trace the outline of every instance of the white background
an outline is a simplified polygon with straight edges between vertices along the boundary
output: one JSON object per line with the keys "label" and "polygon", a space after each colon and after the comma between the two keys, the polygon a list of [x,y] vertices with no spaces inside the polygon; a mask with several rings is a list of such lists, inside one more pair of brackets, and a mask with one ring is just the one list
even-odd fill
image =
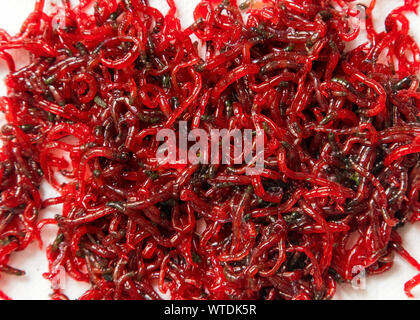
{"label": "white background", "polygon": [[[42,273],[47,272],[48,268],[45,253],[39,249],[37,244],[33,243],[27,250],[13,255],[10,262],[12,266],[24,269],[28,273],[24,276],[18,277],[3,275],[0,279],[0,288],[14,299],[48,299],[51,292],[50,282],[42,278]],[[335,299],[407,299],[403,290],[404,283],[410,279],[418,273],[414,268],[397,256],[393,268],[383,275],[368,277],[365,290],[356,290],[349,285],[341,285],[338,289]],[[0,27],[6,30],[11,34],[18,32],[23,21],[33,9],[35,0],[24,0],[12,1],[0,0]],[[403,229],[402,233],[406,249],[415,257],[420,260],[420,224],[407,226]],[[383,22],[386,15],[393,8],[401,4],[403,0],[378,0],[374,14],[376,21],[375,25],[378,29],[383,30]],[[193,22],[192,12],[199,0],[176,0],[179,9],[178,15],[184,28]],[[80,296],[90,286],[67,279],[65,283],[66,292],[70,298],[74,299]],[[420,43],[420,17],[410,15],[412,33]],[[55,238],[55,231],[53,227],[46,227],[42,235],[45,244],[49,244]],[[4,62],[0,61],[0,95],[5,95],[6,91],[3,81],[7,69]],[[42,194],[45,198],[57,195],[45,182],[42,186]],[[151,0],[150,3],[161,10],[166,12],[167,8],[166,1],[162,0]],[[60,211],[60,207],[43,212],[43,217],[53,217],[55,213]],[[420,286],[413,291],[417,299],[420,299]],[[17,59],[18,64],[25,62],[23,57]],[[5,122],[2,113],[0,119],[0,125]],[[358,1],[364,3],[368,1]]]}

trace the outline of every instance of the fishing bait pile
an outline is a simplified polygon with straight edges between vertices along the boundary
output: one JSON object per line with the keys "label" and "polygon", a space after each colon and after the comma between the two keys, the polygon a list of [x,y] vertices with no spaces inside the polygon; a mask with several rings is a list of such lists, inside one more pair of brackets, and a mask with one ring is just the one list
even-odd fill
{"label": "fishing bait pile", "polygon": [[[33,240],[41,243],[40,232],[45,225],[56,224],[59,230],[55,241],[47,247],[49,270],[44,276],[53,281],[63,269],[68,275],[91,286],[81,299],[160,299],[159,290],[175,299],[331,299],[338,283],[349,282],[363,269],[371,276],[391,269],[395,252],[400,254],[420,271],[420,265],[404,250],[398,231],[405,224],[420,221],[420,132],[419,47],[410,35],[407,13],[417,13],[419,0],[407,0],[387,16],[383,33],[373,27],[374,0],[366,7],[347,0],[268,0],[262,1],[204,0],[194,9],[194,24],[182,30],[174,0],[166,0],[170,10],[164,15],[144,0],[81,0],[74,6],[67,0],[47,11],[45,0],[37,0],[35,9],[16,36],[0,30],[0,56],[11,70],[6,79],[8,93],[0,102],[7,123],[1,127],[0,178],[0,274],[25,274],[8,263],[11,255],[26,248]],[[257,175],[244,174],[255,164],[161,164],[156,156],[160,144],[155,137],[161,128],[177,130],[179,121],[186,121],[189,128],[264,131],[264,169]],[[29,53],[29,63],[18,70],[10,49],[19,49]],[[39,189],[44,178],[62,195],[44,200]],[[53,219],[40,219],[41,210],[53,205],[62,205],[62,213]],[[351,50],[350,42],[358,38],[361,27],[367,31],[367,41]],[[420,281],[420,274],[405,285],[407,296]],[[67,299],[65,292],[54,286],[52,299]]]}

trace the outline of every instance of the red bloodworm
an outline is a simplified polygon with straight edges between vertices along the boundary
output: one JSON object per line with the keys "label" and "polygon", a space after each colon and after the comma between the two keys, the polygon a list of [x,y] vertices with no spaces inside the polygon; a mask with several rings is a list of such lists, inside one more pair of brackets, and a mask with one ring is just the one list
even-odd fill
{"label": "red bloodworm", "polygon": [[97,86],[95,78],[92,75],[88,74],[80,74],[78,75],[72,79],[74,91],[78,93],[78,86],[82,83],[86,83],[87,87],[87,89],[85,89],[86,93],[82,92],[79,98],[80,102],[83,103],[87,103],[91,101],[95,98],[97,91]]}
{"label": "red bloodworm", "polygon": [[140,54],[140,42],[136,38],[132,37],[116,37],[105,40],[102,44],[102,47],[112,46],[118,43],[125,42],[132,42],[132,47],[126,55],[121,58],[113,60],[106,58],[102,48],[102,56],[101,61],[106,67],[114,69],[122,69],[127,67],[131,65],[137,59]]}
{"label": "red bloodworm", "polygon": [[189,69],[192,75],[193,75],[195,83],[194,89],[190,96],[184,101],[174,113],[170,116],[165,125],[165,127],[171,127],[177,118],[194,102],[197,98],[202,88],[202,78],[200,74],[191,68]]}
{"label": "red bloodworm", "polygon": [[411,298],[414,298],[413,294],[411,292],[414,288],[420,284],[420,274],[417,275],[406,283],[404,287],[404,290],[407,296]]}
{"label": "red bloodworm", "polygon": [[375,91],[379,96],[375,107],[367,111],[362,112],[370,117],[375,116],[382,112],[385,108],[386,98],[386,93],[383,87],[373,79],[369,79],[367,76],[360,72],[359,72],[346,63],[343,66],[344,71],[350,75],[355,79],[356,79],[375,90]]}
{"label": "red bloodworm", "polygon": [[265,271],[261,271],[260,269],[259,274],[263,277],[270,277],[274,275],[278,270],[284,262],[286,258],[285,249],[285,244],[284,239],[282,239],[279,241],[278,248],[278,256],[275,264],[271,270]]}
{"label": "red bloodworm", "polygon": [[257,74],[260,70],[261,69],[257,66],[252,64],[247,64],[249,65],[245,65],[238,67],[225,76],[226,77],[219,82],[218,82],[213,90],[213,91],[212,99],[214,103],[220,96],[225,89],[234,82],[243,77],[247,75]]}
{"label": "red bloodworm", "polygon": [[402,146],[397,149],[385,158],[384,163],[385,166],[389,166],[398,159],[407,155],[420,152],[420,144],[412,144],[410,145]]}

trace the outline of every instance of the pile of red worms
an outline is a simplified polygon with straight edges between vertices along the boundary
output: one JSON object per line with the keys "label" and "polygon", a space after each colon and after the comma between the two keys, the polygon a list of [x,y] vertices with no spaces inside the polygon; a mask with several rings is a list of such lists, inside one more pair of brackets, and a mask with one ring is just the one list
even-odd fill
{"label": "pile of red worms", "polygon": [[[44,276],[53,281],[63,269],[72,278],[92,285],[80,299],[160,299],[159,291],[170,294],[172,299],[332,299],[338,283],[349,282],[363,269],[371,276],[391,269],[395,252],[401,255],[420,271],[420,265],[404,249],[398,231],[405,224],[420,221],[420,133],[419,46],[409,34],[408,13],[417,13],[419,0],[407,0],[387,16],[383,33],[373,28],[374,0],[367,7],[348,0],[267,0],[263,1],[203,0],[194,10],[194,24],[182,30],[174,0],[166,0],[170,10],[164,15],[144,0],[79,0],[76,6],[66,0],[46,13],[44,0],[38,0],[34,10],[15,37],[0,29],[0,56],[11,70],[5,81],[9,92],[0,102],[7,123],[1,127],[0,178],[0,273],[21,275],[25,273],[8,264],[10,256],[37,240],[41,245],[40,230],[49,223],[59,227],[56,240],[47,247],[49,270]],[[160,165],[155,156],[160,144],[154,137],[161,128],[177,128],[180,120],[188,122],[188,128],[264,130],[264,170],[257,175],[245,175],[248,165],[197,164]],[[39,189],[44,178],[62,195],[57,198],[43,199]],[[17,71],[11,48],[29,52],[29,63]],[[62,213],[53,219],[40,219],[41,210],[53,205],[63,205]],[[354,49],[349,48],[365,25],[368,40]],[[404,285],[407,296],[420,281],[420,274]],[[51,298],[67,299],[65,293],[55,286]],[[0,291],[1,299],[9,297]]]}

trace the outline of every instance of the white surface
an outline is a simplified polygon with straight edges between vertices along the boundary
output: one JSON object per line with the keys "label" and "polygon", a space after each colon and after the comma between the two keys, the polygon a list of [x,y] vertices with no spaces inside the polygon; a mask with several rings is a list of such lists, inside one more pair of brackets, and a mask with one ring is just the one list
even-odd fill
{"label": "white surface", "polygon": [[[51,292],[50,282],[42,278],[42,273],[47,272],[48,268],[45,253],[40,250],[34,242],[27,250],[13,255],[10,262],[12,266],[24,269],[27,273],[24,277],[16,277],[4,275],[0,278],[0,288],[14,299],[26,299],[30,300],[41,299],[48,299]],[[389,271],[382,275],[367,278],[365,290],[356,290],[349,285],[341,285],[338,289],[335,299],[407,299],[403,290],[404,283],[410,279],[418,273],[414,268],[400,258],[396,257],[394,267]],[[0,5],[0,27],[12,34],[18,32],[23,21],[33,9],[35,0],[27,0],[9,1],[1,0]],[[405,227],[402,233],[406,249],[415,257],[420,260],[420,224]],[[377,19],[375,24],[378,29],[383,30],[383,19],[390,10],[403,2],[402,0],[378,0],[374,14]],[[193,22],[192,12],[199,0],[176,0],[178,7],[178,15],[182,18],[181,23],[185,28]],[[76,299],[90,286],[78,283],[68,278],[65,283],[66,292],[70,298]],[[410,16],[412,32],[420,43],[420,17]],[[56,230],[52,227],[46,227],[42,235],[45,244],[49,244],[54,239]],[[166,0],[150,0],[151,4],[163,11],[167,10]],[[42,195],[47,198],[56,194],[45,182],[42,187]],[[60,207],[43,212],[44,216],[53,217],[55,213],[60,211]],[[0,79],[3,79],[7,69],[4,63],[0,61]],[[0,86],[0,95],[5,95],[6,90],[2,80]],[[413,291],[417,299],[420,299],[420,286]],[[4,121],[3,115],[0,114],[0,126]],[[25,59],[19,59],[22,63]],[[358,1],[366,3],[368,1]]]}

